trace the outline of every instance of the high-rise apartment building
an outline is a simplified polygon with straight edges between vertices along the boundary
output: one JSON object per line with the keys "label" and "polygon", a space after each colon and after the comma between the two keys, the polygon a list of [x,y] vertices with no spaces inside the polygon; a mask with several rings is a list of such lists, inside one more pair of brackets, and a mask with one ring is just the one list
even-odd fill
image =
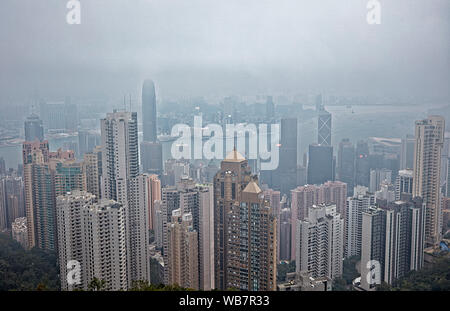
{"label": "high-rise apartment building", "polygon": [[370,176],[369,191],[373,193],[379,190],[380,190],[382,182],[387,183],[391,183],[392,181],[392,171],[388,169],[384,168],[380,169],[371,169],[370,172]]}
{"label": "high-rise apartment building", "polygon": [[242,290],[257,291],[261,291],[276,290],[276,275],[277,253],[276,238],[277,228],[276,219],[272,213],[269,201],[264,199],[264,194],[255,181],[250,181],[241,193],[241,198],[238,204],[232,205],[229,214],[227,226],[228,230],[227,253],[226,269],[227,277],[227,288],[234,288]]}
{"label": "high-rise apartment building", "polygon": [[401,199],[401,195],[405,193],[407,194],[411,194],[412,196],[413,186],[413,178],[414,174],[413,170],[407,169],[403,169],[405,170],[400,170],[396,179],[395,186],[395,197],[396,201]]}
{"label": "high-rise apartment building", "polygon": [[102,153],[102,198],[112,199],[123,204],[127,201],[127,181],[137,176],[139,171],[138,134],[137,114],[133,112],[115,112],[107,114],[106,118],[101,119]]}
{"label": "high-rise apartment building", "polygon": [[[86,260],[90,254],[84,253],[89,249],[86,244],[90,242],[88,238],[90,232],[85,232],[83,217],[83,210],[94,204],[96,200],[95,196],[87,192],[76,190],[57,197],[56,209],[58,234],[58,254],[60,270],[61,290],[86,289],[91,280],[87,279],[87,273],[90,262]],[[68,279],[68,265],[72,260],[76,260],[80,265],[80,280],[76,283],[70,283],[71,279]],[[106,248],[107,241],[103,241]]]}
{"label": "high-rise apartment building", "polygon": [[361,271],[361,287],[366,290],[373,290],[376,284],[383,282],[390,284],[395,280],[402,277],[412,270],[417,270],[422,268],[424,260],[425,210],[425,206],[421,198],[416,198],[409,201],[398,201],[390,203],[383,203],[378,207],[372,206],[363,212],[362,221]]}
{"label": "high-rise apartment building", "polygon": [[366,211],[371,206],[375,205],[375,198],[374,194],[366,191],[359,191],[351,197],[347,198],[347,206],[345,218],[345,259],[354,256],[361,256],[362,230],[362,213]]}
{"label": "high-rise apartment building", "polygon": [[242,200],[242,192],[252,178],[251,170],[246,159],[237,151],[233,149],[221,163],[221,168],[214,178],[214,254],[215,286],[217,289],[226,290],[228,285],[227,274],[229,230],[228,225],[231,211],[234,206],[238,205]]}
{"label": "high-rise apartment building", "polygon": [[[198,283],[200,288],[206,290],[214,288],[214,260],[213,256],[214,252],[213,233],[214,218],[213,211],[213,190],[212,185],[204,184],[205,185],[195,184],[193,180],[189,178],[184,178],[174,187],[166,187],[162,189],[161,203],[155,203],[155,207],[157,216],[155,218],[157,235],[160,236],[162,230],[162,244],[165,264],[170,261],[168,250],[169,244],[167,232],[172,213],[175,210],[180,209],[182,214],[190,214],[192,217],[192,227],[197,233],[198,257],[197,255],[198,275],[199,278]],[[169,282],[168,276],[169,274],[167,263],[165,266],[165,283]]]}
{"label": "high-rise apartment building", "polygon": [[131,287],[135,281],[150,281],[150,258],[148,250],[149,234],[148,228],[149,218],[148,214],[151,204],[151,195],[149,194],[150,186],[150,178],[147,174],[142,174],[128,180],[128,198],[126,210],[126,235],[127,241],[126,248],[127,250],[128,286]]}
{"label": "high-rise apartment building", "polygon": [[89,282],[95,277],[106,282],[106,290],[124,290],[128,289],[127,270],[126,221],[126,212],[124,206],[112,200],[103,199],[84,209],[83,208],[82,219],[83,236],[82,241],[86,258],[86,276],[85,280]]}
{"label": "high-rise apartment building", "polygon": [[291,256],[292,260],[295,260],[297,246],[294,242],[296,237],[296,231],[298,220],[305,220],[308,216],[309,208],[314,205],[326,203],[327,204],[336,204],[337,212],[342,215],[345,215],[346,211],[346,199],[347,187],[345,183],[337,181],[335,182],[327,182],[322,185],[309,185],[297,187],[296,189],[291,190]]}
{"label": "high-rise apartment building", "polygon": [[193,226],[193,219],[192,214],[188,213],[183,214],[181,209],[172,210],[171,222],[168,223],[167,228],[168,251],[167,256],[167,260],[168,284],[177,284],[182,287],[198,290],[199,288],[199,271],[198,258],[199,254],[198,247],[198,233]]}
{"label": "high-rise apartment building", "polygon": [[91,153],[85,153],[83,157],[83,170],[85,181],[84,181],[87,192],[91,193],[96,196],[97,200],[101,198],[101,177],[99,165],[99,157],[100,157],[99,153],[89,152]]}
{"label": "high-rise apartment building", "polygon": [[336,204],[331,205],[322,204],[314,205],[309,208],[308,216],[305,220],[301,220],[297,223],[295,244],[297,244],[296,253],[296,272],[307,271],[313,278],[326,277],[333,279],[342,275],[344,250],[343,245],[344,221],[336,211]]}
{"label": "high-rise apartment building", "polygon": [[416,121],[415,128],[414,170],[413,183],[413,197],[422,197],[426,206],[425,239],[427,246],[434,246],[439,243],[441,236],[441,209],[440,176],[441,152],[444,141],[445,119],[440,116],[431,116],[424,120]]}

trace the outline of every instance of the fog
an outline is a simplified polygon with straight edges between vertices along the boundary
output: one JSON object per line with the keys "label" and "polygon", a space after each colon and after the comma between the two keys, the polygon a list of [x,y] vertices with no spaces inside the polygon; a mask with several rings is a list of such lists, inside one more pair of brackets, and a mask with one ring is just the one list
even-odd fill
{"label": "fog", "polygon": [[381,0],[381,25],[367,25],[367,0],[185,0],[81,0],[81,25],[69,25],[66,21],[66,0],[0,0],[0,105],[6,105],[12,99],[25,99],[36,93],[45,98],[68,96],[100,96],[119,97],[126,93],[139,94],[142,80],[150,76],[156,83],[161,97],[242,94],[263,94],[319,92],[341,95],[369,95],[403,97],[432,97],[448,100],[450,76],[450,0]]}

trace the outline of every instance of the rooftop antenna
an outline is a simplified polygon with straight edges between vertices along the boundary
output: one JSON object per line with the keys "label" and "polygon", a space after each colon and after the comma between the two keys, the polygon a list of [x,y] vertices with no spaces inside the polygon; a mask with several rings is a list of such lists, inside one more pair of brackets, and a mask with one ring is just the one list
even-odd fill
{"label": "rooftop antenna", "polygon": [[124,111],[126,111],[126,95],[124,95],[123,103],[124,105]]}
{"label": "rooftop antenna", "polygon": [[132,111],[131,104],[131,92],[129,95],[129,101],[130,109],[130,113]]}

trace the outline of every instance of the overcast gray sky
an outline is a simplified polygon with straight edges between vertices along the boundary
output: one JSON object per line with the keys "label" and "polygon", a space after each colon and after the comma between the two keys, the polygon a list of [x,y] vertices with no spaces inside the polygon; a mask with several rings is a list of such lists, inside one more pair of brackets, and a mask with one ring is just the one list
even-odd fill
{"label": "overcast gray sky", "polygon": [[382,8],[381,25],[367,25],[367,0],[82,0],[81,25],[67,25],[66,20],[66,0],[0,0],[0,104],[7,102],[7,98],[25,97],[37,90],[44,97],[71,95],[76,96],[104,95],[115,96],[125,93],[139,94],[141,80],[148,77],[154,78],[161,96],[228,94],[320,92],[339,94],[400,95],[436,96],[449,99],[450,70],[450,0],[380,0]]}

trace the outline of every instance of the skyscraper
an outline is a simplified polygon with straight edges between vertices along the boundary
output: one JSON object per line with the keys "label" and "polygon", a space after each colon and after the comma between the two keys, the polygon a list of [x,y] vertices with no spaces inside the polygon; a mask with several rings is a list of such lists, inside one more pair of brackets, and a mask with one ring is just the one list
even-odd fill
{"label": "skyscraper", "polygon": [[251,170],[246,159],[237,151],[233,149],[221,163],[221,168],[214,178],[214,240],[215,288],[223,290],[227,289],[228,284],[227,275],[229,229],[228,226],[230,214],[233,207],[239,204],[242,200],[242,191],[252,179]]}
{"label": "skyscraper", "polygon": [[346,184],[342,182],[328,182],[322,185],[312,185],[300,186],[292,190],[291,191],[291,259],[295,260],[297,244],[294,242],[296,238],[296,230],[298,221],[307,219],[308,217],[309,208],[314,205],[323,204],[336,204],[336,211],[342,215],[345,215],[346,211]]}
{"label": "skyscraper", "polygon": [[345,217],[345,232],[344,236],[345,242],[345,259],[353,256],[361,256],[362,230],[362,213],[368,210],[369,207],[375,204],[375,195],[366,191],[362,192],[356,193],[351,197],[347,198],[347,207]]}
{"label": "skyscraper", "polygon": [[151,189],[149,175],[142,174],[128,180],[128,199],[126,207],[126,221],[125,223],[127,244],[126,242],[128,277],[128,286],[131,287],[134,281],[150,281],[150,264],[148,247],[149,235],[149,215],[148,215],[151,204],[151,197],[149,190]]}
{"label": "skyscraper", "polygon": [[[197,235],[197,240],[198,254],[196,260],[199,279],[197,283],[200,288],[206,290],[213,288],[214,284],[213,278],[214,274],[214,265],[213,254],[214,250],[213,237],[213,226],[214,222],[213,213],[213,200],[212,185],[204,184],[206,185],[195,184],[193,180],[188,178],[183,178],[176,186],[166,187],[162,189],[161,204],[155,202],[156,226],[155,231],[157,231],[158,237],[162,239],[164,260],[165,264],[170,262],[169,253],[168,227],[172,219],[171,217],[174,210],[180,209],[182,215],[189,213],[191,216],[191,224]],[[170,283],[169,277],[168,264],[164,267],[165,271],[165,282]]]}
{"label": "skyscraper", "polygon": [[391,284],[394,280],[405,276],[409,271],[422,269],[424,260],[424,248],[425,206],[421,198],[417,198],[407,201],[398,201],[390,203],[383,203],[378,207],[372,206],[362,213],[362,234],[361,257],[361,284],[363,289],[368,290],[373,290],[375,285],[384,282]]}
{"label": "skyscraper", "polygon": [[358,185],[367,187],[369,186],[370,176],[369,150],[368,143],[365,141],[358,141],[356,147],[355,170],[355,186],[359,186]]}
{"label": "skyscraper", "polygon": [[153,80],[145,80],[143,84],[142,93],[142,112],[143,134],[143,141],[141,144],[141,161],[144,172],[154,174],[161,175],[163,170],[162,147],[161,143],[157,140],[157,124],[156,101],[155,88]]}
{"label": "skyscraper", "polygon": [[381,182],[390,183],[392,182],[392,171],[384,168],[380,169],[374,169],[370,170],[370,176],[369,191],[373,193],[381,189]]}
{"label": "skyscraper", "polygon": [[145,80],[143,84],[142,93],[142,111],[143,133],[143,137],[144,141],[157,142],[157,130],[156,121],[157,117],[156,112],[156,99],[154,82],[151,80]]}
{"label": "skyscraper", "polygon": [[406,138],[402,138],[401,142],[400,159],[400,170],[409,169],[413,169],[414,161],[413,163],[414,157],[414,147],[415,141],[414,136],[410,135],[407,135]]}
{"label": "skyscraper", "polygon": [[112,200],[103,199],[83,209],[82,218],[82,236],[84,251],[86,258],[86,263],[85,267],[86,271],[86,276],[85,280],[89,282],[95,277],[100,280],[106,280],[106,290],[124,290],[128,289],[127,271],[126,222],[126,212],[124,207],[120,204]]}
{"label": "skyscraper", "polygon": [[314,205],[309,208],[308,216],[305,220],[301,220],[297,223],[295,244],[297,244],[296,251],[296,272],[306,271],[310,273],[313,278],[326,277],[333,279],[342,275],[343,263],[343,229],[344,221],[336,211],[336,205]]}
{"label": "skyscraper", "polygon": [[431,116],[424,120],[416,121],[415,128],[414,172],[413,183],[413,197],[422,197],[426,206],[425,239],[427,246],[434,246],[439,243],[441,236],[441,207],[440,184],[440,177],[441,151],[444,141],[445,119],[440,116]]}
{"label": "skyscraper", "polygon": [[354,183],[355,179],[355,149],[352,143],[348,139],[344,139],[339,143],[338,156],[337,175],[337,179],[347,184],[347,193],[349,196],[353,195],[353,189],[355,185]]}
{"label": "skyscraper", "polygon": [[329,145],[320,145],[314,144],[309,146],[308,163],[307,178],[308,184],[322,184],[328,181],[333,180],[333,147]]}
{"label": "skyscraper", "polygon": [[[86,259],[88,255],[84,252],[89,248],[86,245],[90,239],[84,240],[88,233],[84,233],[83,213],[83,209],[87,208],[95,202],[95,198],[92,194],[82,191],[76,190],[57,197],[56,209],[58,234],[58,251],[60,272],[61,286],[61,290],[87,289],[87,285],[91,280],[86,279],[87,265],[91,264]],[[67,264],[72,260],[77,260],[80,264],[80,284],[70,284],[67,279],[68,277],[68,271]]]}
{"label": "skyscraper", "polygon": [[323,109],[319,111],[318,120],[318,144],[320,145],[327,146],[331,146],[331,135],[332,119],[332,114],[322,108]]}
{"label": "skyscraper", "polygon": [[234,288],[242,290],[257,291],[261,291],[276,290],[276,267],[277,261],[276,230],[276,219],[273,214],[268,201],[264,199],[263,193],[255,181],[250,181],[241,193],[241,198],[238,204],[232,205],[228,219],[228,230],[226,271],[227,275],[227,288]]}
{"label": "skyscraper", "polygon": [[278,169],[271,171],[272,176],[271,181],[273,182],[268,186],[281,192],[281,194],[286,194],[297,185],[297,118],[283,118],[281,121],[281,136],[279,152],[280,152],[280,157]]}
{"label": "skyscraper", "polygon": [[102,153],[102,187],[102,197],[115,200],[123,204],[127,199],[127,181],[137,176],[139,172],[138,136],[137,119],[137,114],[130,112],[115,112],[107,114],[106,118],[101,119]]}
{"label": "skyscraper", "polygon": [[44,132],[42,119],[41,121],[38,116],[34,114],[31,114],[26,120],[24,124],[25,134],[25,141],[36,141],[34,140],[43,141],[44,139]]}
{"label": "skyscraper", "polygon": [[403,170],[400,170],[396,179],[395,188],[395,197],[396,201],[401,199],[401,195],[405,193],[410,194],[412,195],[413,185],[413,177],[414,173],[413,170],[407,169]]}
{"label": "skyscraper", "polygon": [[167,229],[168,251],[167,258],[168,284],[177,284],[182,287],[198,290],[199,288],[198,242],[198,232],[194,229],[193,224],[192,214],[188,213],[183,214],[181,209],[172,210],[171,222],[168,223]]}

